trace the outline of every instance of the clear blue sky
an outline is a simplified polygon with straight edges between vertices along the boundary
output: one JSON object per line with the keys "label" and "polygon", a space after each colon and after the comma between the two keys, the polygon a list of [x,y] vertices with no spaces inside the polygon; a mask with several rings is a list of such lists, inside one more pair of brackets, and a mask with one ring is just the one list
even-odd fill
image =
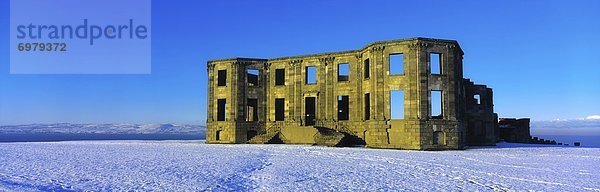
{"label": "clear blue sky", "polygon": [[0,27],[0,46],[0,124],[72,122],[107,123],[181,123],[204,124],[206,116],[206,60],[230,57],[274,57],[356,49],[374,41],[413,37],[417,36],[458,40],[464,51],[464,75],[478,83],[486,84],[494,89],[495,110],[502,116],[531,117],[535,120],[541,120],[578,118],[600,113],[600,1],[533,1],[525,0],[505,1],[501,4],[487,4],[482,1],[463,1],[458,2],[434,1],[262,1],[251,2],[237,1],[153,0],[152,8],[152,75],[9,75],[9,0],[0,2]]}

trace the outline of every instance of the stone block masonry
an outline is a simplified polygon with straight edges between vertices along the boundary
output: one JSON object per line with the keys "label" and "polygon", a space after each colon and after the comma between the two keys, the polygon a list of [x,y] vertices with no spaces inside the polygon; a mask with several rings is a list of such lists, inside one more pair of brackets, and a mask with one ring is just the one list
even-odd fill
{"label": "stone block masonry", "polygon": [[495,145],[499,117],[493,112],[492,90],[484,85],[477,85],[463,77],[462,62],[463,53],[457,41],[425,38],[410,38],[372,43],[358,50],[268,59],[246,58],[235,58],[207,61],[208,79],[207,143],[270,143],[313,144],[333,146],[364,145],[368,147],[425,150],[463,149],[467,145]]}

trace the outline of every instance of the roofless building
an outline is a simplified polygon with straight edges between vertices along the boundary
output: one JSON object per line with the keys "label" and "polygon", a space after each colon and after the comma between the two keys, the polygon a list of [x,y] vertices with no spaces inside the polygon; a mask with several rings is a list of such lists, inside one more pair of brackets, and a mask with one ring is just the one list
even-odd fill
{"label": "roofless building", "polygon": [[271,143],[312,144],[334,146],[364,144],[368,147],[429,150],[460,149],[467,145],[495,145],[498,118],[493,109],[492,90],[484,85],[477,85],[463,77],[463,53],[457,41],[425,38],[411,38],[398,40],[375,42],[357,50],[267,59],[247,58],[224,59],[208,61],[208,82],[207,143]]}

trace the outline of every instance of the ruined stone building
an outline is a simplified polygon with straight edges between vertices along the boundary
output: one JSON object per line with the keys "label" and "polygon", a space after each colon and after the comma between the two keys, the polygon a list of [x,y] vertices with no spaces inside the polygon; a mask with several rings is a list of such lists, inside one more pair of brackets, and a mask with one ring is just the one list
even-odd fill
{"label": "ruined stone building", "polygon": [[519,118],[521,119],[513,118],[500,118],[499,123],[497,134],[500,140],[503,140],[508,142],[525,143],[532,143],[532,140],[530,132],[530,118]]}
{"label": "ruined stone building", "polygon": [[424,150],[461,149],[467,145],[495,145],[498,118],[493,109],[492,90],[484,85],[477,85],[463,77],[463,52],[456,41],[424,38],[411,38],[398,40],[375,42],[357,50],[267,59],[247,58],[235,58],[207,61],[208,81],[207,143],[273,143],[312,144],[333,146],[352,145],[363,145],[378,148],[417,149]]}

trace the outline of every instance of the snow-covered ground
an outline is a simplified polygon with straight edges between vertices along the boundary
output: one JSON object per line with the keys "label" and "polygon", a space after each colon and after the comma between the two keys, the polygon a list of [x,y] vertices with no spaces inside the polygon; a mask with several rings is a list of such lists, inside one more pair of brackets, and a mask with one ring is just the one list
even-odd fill
{"label": "snow-covered ground", "polygon": [[478,190],[519,191],[530,190],[553,191],[600,191],[600,148],[553,147],[529,145],[501,144],[497,147],[478,148],[461,151],[414,151],[286,145],[207,145],[200,141],[72,141],[68,142],[26,143],[0,143],[0,191],[123,191],[127,190],[158,191],[198,191],[202,190],[219,191],[244,190],[271,191],[330,191],[334,190],[357,191],[401,190],[436,191],[469,191]]}

